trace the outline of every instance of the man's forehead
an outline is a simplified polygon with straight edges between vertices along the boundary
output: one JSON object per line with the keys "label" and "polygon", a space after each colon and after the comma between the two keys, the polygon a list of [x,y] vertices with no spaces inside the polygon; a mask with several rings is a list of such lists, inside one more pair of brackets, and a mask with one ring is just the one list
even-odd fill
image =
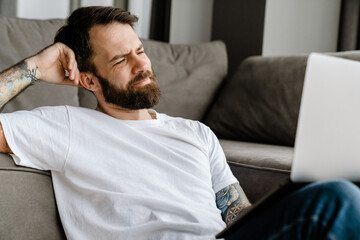
{"label": "man's forehead", "polygon": [[90,29],[89,34],[90,39],[90,43],[92,47],[94,55],[102,55],[108,58],[112,59],[116,55],[121,54],[125,54],[129,52],[134,49],[137,49],[141,44],[141,42],[133,29],[129,24],[124,24],[115,22],[110,24],[104,25],[96,25]]}

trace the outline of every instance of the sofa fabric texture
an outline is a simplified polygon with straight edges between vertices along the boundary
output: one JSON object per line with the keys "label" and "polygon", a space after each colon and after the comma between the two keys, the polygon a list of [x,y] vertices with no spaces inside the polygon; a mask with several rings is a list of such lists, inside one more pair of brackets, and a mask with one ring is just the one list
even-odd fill
{"label": "sofa fabric texture", "polygon": [[15,166],[13,159],[9,155],[1,154],[0,165],[0,210],[1,214],[0,219],[0,239],[65,239],[65,235],[61,224],[57,209],[53,191],[51,177],[49,172],[28,168]]}
{"label": "sofa fabric texture", "polygon": [[[234,75],[227,80],[214,106],[206,119],[206,124],[211,127],[218,137],[228,139],[239,141],[245,141],[288,146],[294,146],[299,110],[300,106],[303,83],[308,55],[300,55],[296,56],[288,56],[266,57],[257,56],[248,58],[241,63]],[[350,52],[331,53],[330,55],[355,60],[360,60],[359,51],[348,51]]]}
{"label": "sofa fabric texture", "polygon": [[[294,137],[296,129],[297,115],[300,104],[300,99],[302,90],[302,86],[305,73],[306,57],[288,57],[280,58],[252,57],[247,59],[241,64],[235,74],[229,79],[209,115],[206,122],[215,132],[219,137],[229,139],[291,146],[294,141]],[[228,102],[234,102],[230,106]]]}
{"label": "sofa fabric texture", "polygon": [[235,176],[237,177],[250,202],[255,202],[263,197],[267,193],[271,191],[274,187],[286,182],[289,177],[293,153],[293,147],[265,144],[236,141],[232,140],[220,139],[220,143],[226,155],[227,160],[230,167]]}
{"label": "sofa fabric texture", "polygon": [[143,40],[145,50],[151,61],[162,93],[162,98],[160,102],[154,109],[172,116],[181,117],[197,120],[202,120],[212,101],[215,96],[217,90],[221,84],[227,73],[227,57],[225,43],[217,41],[206,43],[187,45],[176,44],[176,45],[158,42]]}

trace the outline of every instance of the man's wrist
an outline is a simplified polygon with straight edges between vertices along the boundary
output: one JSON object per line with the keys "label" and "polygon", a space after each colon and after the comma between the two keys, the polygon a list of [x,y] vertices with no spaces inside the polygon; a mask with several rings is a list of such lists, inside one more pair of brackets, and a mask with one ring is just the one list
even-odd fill
{"label": "man's wrist", "polygon": [[40,80],[40,73],[38,69],[38,67],[36,63],[35,57],[31,57],[29,58],[24,60],[24,65],[20,67],[25,71],[26,71],[26,77],[30,79],[32,84]]}
{"label": "man's wrist", "polygon": [[243,202],[228,209],[228,212],[227,210],[225,221],[227,225],[232,222],[241,215],[243,215],[246,209],[247,209],[252,206],[251,205],[250,202],[246,201]]}
{"label": "man's wrist", "polygon": [[38,72],[36,64],[32,60],[26,59],[7,69],[0,73],[0,109],[11,99],[18,94],[24,89],[30,85],[38,80]]}

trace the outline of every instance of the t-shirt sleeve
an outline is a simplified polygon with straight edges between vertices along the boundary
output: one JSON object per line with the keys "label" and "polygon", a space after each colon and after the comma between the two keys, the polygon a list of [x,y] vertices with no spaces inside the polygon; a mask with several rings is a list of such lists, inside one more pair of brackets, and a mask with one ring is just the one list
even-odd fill
{"label": "t-shirt sleeve", "polygon": [[21,111],[10,113],[0,114],[0,120],[4,131],[5,137],[9,146],[13,152],[12,156],[16,164],[29,167],[45,170],[62,171],[65,163],[70,141],[70,126],[67,108],[63,105],[58,107],[43,107],[35,109],[31,111]]}
{"label": "t-shirt sleeve", "polygon": [[226,158],[222,148],[217,138],[210,128],[206,127],[208,147],[208,151],[210,164],[210,169],[212,177],[212,182],[213,186],[212,186],[215,193],[227,186],[234,183],[239,182],[234,176],[226,160]]}

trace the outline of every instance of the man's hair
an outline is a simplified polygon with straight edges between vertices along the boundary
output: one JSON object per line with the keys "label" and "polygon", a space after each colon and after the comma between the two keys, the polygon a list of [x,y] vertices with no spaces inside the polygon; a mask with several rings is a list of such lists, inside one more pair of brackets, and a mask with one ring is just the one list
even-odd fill
{"label": "man's hair", "polygon": [[90,43],[89,30],[96,25],[106,25],[115,22],[119,22],[124,24],[128,24],[132,27],[138,19],[137,17],[129,12],[119,8],[95,6],[91,7],[85,7],[76,9],[69,17],[66,24],[59,29],[55,37],[54,42],[59,42],[63,43],[69,47],[74,51],[80,72],[96,72],[96,69],[92,61],[92,57],[93,51]]}

